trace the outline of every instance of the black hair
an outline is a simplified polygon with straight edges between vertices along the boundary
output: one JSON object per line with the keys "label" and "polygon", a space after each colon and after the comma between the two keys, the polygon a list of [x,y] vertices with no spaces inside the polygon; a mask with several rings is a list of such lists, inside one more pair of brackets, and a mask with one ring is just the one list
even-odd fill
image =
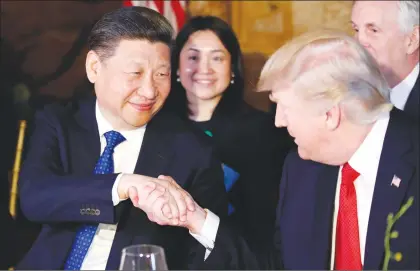
{"label": "black hair", "polygon": [[151,9],[144,7],[124,7],[108,13],[104,15],[101,19],[97,21],[92,30],[88,39],[88,49],[96,52],[103,61],[114,55],[116,47],[117,47],[121,40],[130,40],[143,39],[152,42],[161,42],[171,47],[173,34],[173,28],[167,19],[159,13]]}

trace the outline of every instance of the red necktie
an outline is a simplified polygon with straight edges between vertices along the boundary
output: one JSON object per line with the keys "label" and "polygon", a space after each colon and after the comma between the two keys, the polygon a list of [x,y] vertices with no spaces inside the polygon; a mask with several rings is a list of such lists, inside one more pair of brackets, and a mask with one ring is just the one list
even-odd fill
{"label": "red necktie", "polygon": [[347,162],[342,169],[339,205],[336,233],[335,260],[335,270],[362,270],[360,249],[359,232],[357,212],[357,200],[354,182],[359,175],[359,173],[352,168]]}

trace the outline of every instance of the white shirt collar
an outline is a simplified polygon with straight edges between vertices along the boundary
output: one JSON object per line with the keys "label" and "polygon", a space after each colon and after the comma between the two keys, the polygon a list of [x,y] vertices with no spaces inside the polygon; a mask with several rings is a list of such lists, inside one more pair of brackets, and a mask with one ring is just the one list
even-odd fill
{"label": "white shirt collar", "polygon": [[409,95],[414,86],[417,79],[419,75],[419,63],[417,63],[417,64],[411,72],[406,78],[393,88],[392,89],[390,95],[391,101],[398,109],[403,110],[404,108]]}
{"label": "white shirt collar", "polygon": [[96,118],[98,125],[98,129],[100,138],[104,136],[104,132],[105,133],[109,131],[114,130],[121,133],[126,139],[128,141],[134,140],[138,140],[140,135],[141,136],[145,133],[146,125],[143,126],[133,130],[124,130],[122,131],[113,129],[112,125],[107,121],[101,112],[97,101],[96,100],[95,110]]}
{"label": "white shirt collar", "polygon": [[389,113],[385,113],[380,119],[376,121],[371,130],[368,134],[365,139],[350,159],[349,162],[352,168],[356,170],[360,175],[364,176],[369,179],[376,175],[377,170],[379,165],[379,162],[385,136],[389,121]]}

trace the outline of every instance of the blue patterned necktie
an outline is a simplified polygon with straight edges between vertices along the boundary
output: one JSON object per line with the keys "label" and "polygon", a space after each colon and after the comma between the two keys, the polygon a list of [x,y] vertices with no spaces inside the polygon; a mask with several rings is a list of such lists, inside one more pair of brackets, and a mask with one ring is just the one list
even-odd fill
{"label": "blue patterned necktie", "polygon": [[[225,189],[228,193],[232,188],[233,186],[239,178],[240,176],[240,174],[230,167],[224,164],[221,165],[223,166],[224,178]],[[235,210],[235,209],[231,203],[229,203],[228,208],[228,215],[231,215]],[[206,130],[205,133],[206,134],[211,137],[213,137],[212,131]]]}
{"label": "blue patterned necktie", "polygon": [[[95,234],[98,226],[98,224],[94,225],[82,225],[79,229],[77,233],[70,253],[65,263],[64,270],[80,270],[81,266]],[[107,144],[95,167],[94,174],[110,174],[114,173],[113,153],[116,146],[126,140],[119,132],[113,131],[109,131],[104,134]]]}

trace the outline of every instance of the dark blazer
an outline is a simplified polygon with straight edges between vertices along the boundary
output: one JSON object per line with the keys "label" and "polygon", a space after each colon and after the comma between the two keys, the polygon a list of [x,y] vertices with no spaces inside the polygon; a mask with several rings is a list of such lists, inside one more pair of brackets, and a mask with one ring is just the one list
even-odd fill
{"label": "dark blazer", "polygon": [[420,116],[419,108],[420,104],[420,77],[419,75],[414,86],[408,98],[404,108],[404,112],[409,113],[407,114],[414,118],[414,120],[418,123]]}
{"label": "dark blazer", "polygon": [[[293,151],[288,156],[284,166],[282,180],[280,186],[280,199],[277,210],[276,231],[272,244],[253,250],[249,248],[240,236],[234,234],[234,231],[222,222],[219,229],[214,248],[206,262],[206,268],[255,269],[322,269],[330,269],[330,263],[334,202],[339,167],[326,165],[302,159]],[[401,269],[410,270],[419,269],[419,135],[419,129],[400,110],[394,109],[391,113],[390,121],[387,130],[381,155],[373,197],[370,214],[364,259],[364,269],[370,269],[381,270],[384,258],[384,238],[388,214],[397,212],[410,196],[414,196],[414,202],[410,209],[395,223],[394,230],[399,232],[398,238],[391,240],[391,248],[393,252],[401,252],[403,256],[402,262],[390,261],[389,269]],[[401,180],[399,187],[390,186],[394,175],[398,176]]]}
{"label": "dark blazer", "polygon": [[[244,102],[241,107],[230,114],[222,114],[219,108],[216,109],[211,119],[206,126],[210,129],[213,135],[210,139],[220,159],[223,163],[239,173],[239,177],[229,192],[229,203],[235,208],[228,220],[232,227],[243,235],[248,243],[252,246],[258,246],[272,239],[274,233],[275,215],[278,198],[279,184],[284,160],[293,142],[286,129],[275,128],[273,116],[254,108]],[[197,132],[203,134],[202,127]]]}
{"label": "dark blazer", "polygon": [[[42,230],[29,252],[19,264],[18,269],[58,269],[62,268],[70,250],[77,230],[81,223],[119,223],[106,268],[115,270],[119,268],[121,250],[126,246],[134,244],[153,244],[162,246],[165,250],[169,269],[185,269],[190,261],[189,257],[198,252],[204,253],[204,248],[188,234],[188,230],[176,227],[166,227],[150,222],[144,212],[132,206],[131,202],[127,200],[114,207],[111,198],[111,189],[118,174],[94,175],[93,170],[100,155],[100,145],[98,129],[95,114],[95,98],[64,105],[50,105],[37,114],[29,148],[21,173],[20,185],[21,205],[24,213],[29,220],[43,223]],[[158,113],[148,124],[134,173],[156,177],[161,174],[171,176],[203,206],[207,206],[223,217],[227,211],[227,201],[220,162],[216,160],[211,147],[198,137],[180,120],[164,113]],[[95,210],[84,215],[86,208]]]}

